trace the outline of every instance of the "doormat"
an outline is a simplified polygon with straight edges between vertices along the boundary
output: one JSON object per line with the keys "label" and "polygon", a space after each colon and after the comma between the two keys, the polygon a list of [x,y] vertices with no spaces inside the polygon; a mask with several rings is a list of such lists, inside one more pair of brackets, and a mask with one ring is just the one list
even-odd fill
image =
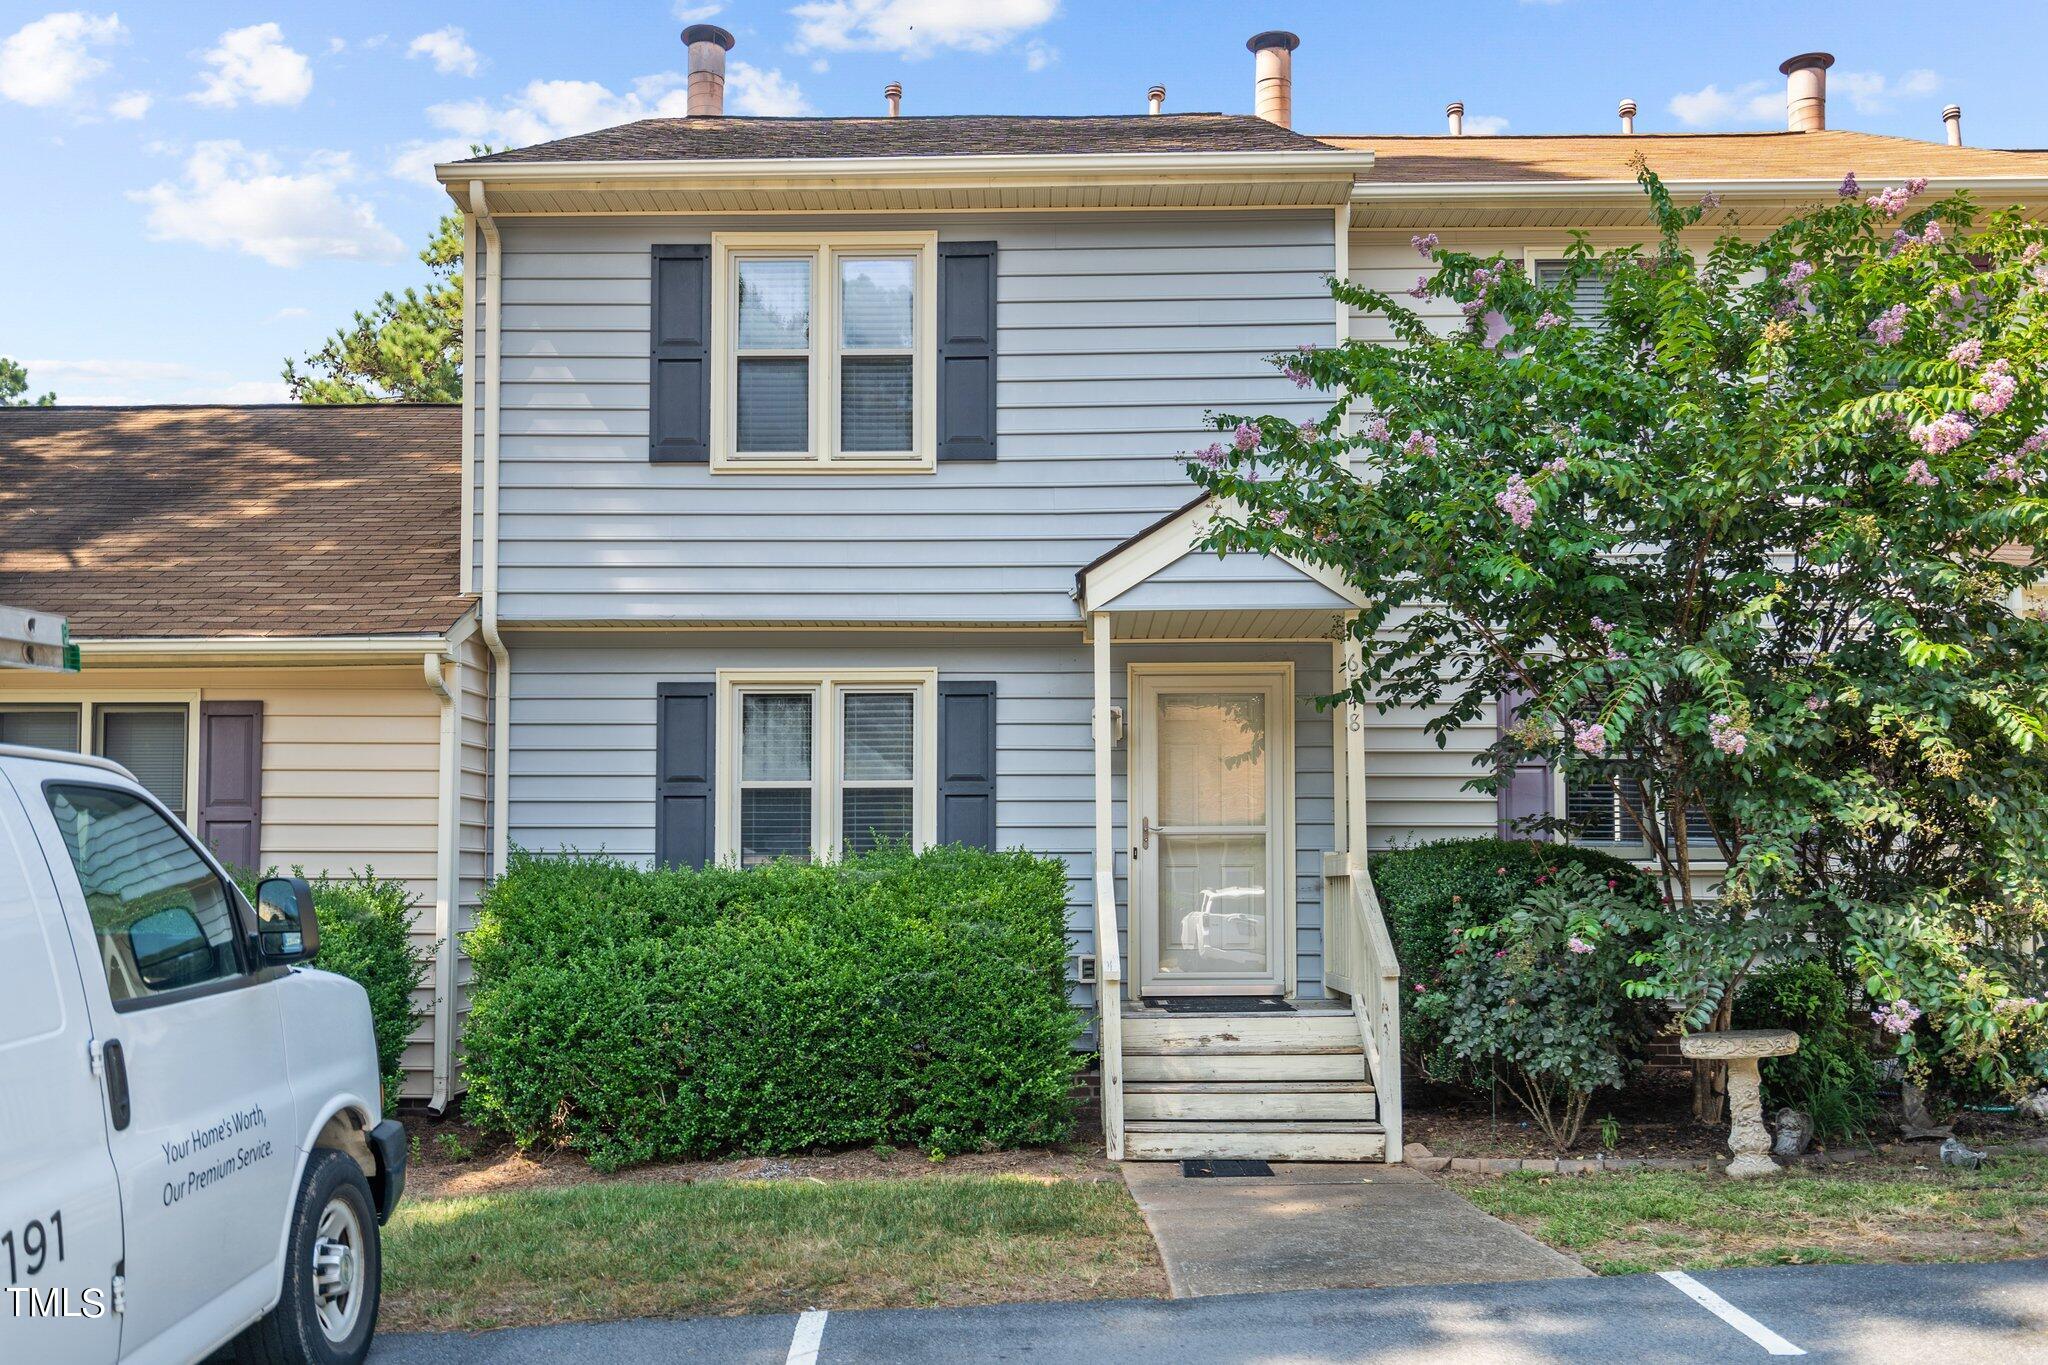
{"label": "doormat", "polygon": [[1269,1013],[1295,1013],[1295,1007],[1284,999],[1270,996],[1175,996],[1171,997],[1143,997],[1141,1003],[1144,1007],[1170,1013],[1211,1014]]}
{"label": "doormat", "polygon": [[1272,1177],[1274,1173],[1267,1160],[1255,1159],[1185,1159],[1181,1162],[1183,1178],[1225,1178]]}

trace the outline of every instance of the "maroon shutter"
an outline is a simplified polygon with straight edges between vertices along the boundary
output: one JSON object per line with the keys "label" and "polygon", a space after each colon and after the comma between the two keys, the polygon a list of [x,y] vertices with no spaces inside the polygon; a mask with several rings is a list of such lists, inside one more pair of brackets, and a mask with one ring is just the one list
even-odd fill
{"label": "maroon shutter", "polygon": [[[1553,770],[1549,759],[1530,756],[1502,774],[1497,794],[1498,830],[1501,838],[1533,838],[1547,840],[1553,836],[1539,823],[1553,817]],[[1529,700],[1529,693],[1517,688],[1503,696],[1498,703],[1498,730],[1503,733],[1512,726]]]}
{"label": "maroon shutter", "polygon": [[202,701],[197,831],[201,839],[229,867],[260,873],[265,870],[260,863],[261,788],[263,703],[259,701]]}

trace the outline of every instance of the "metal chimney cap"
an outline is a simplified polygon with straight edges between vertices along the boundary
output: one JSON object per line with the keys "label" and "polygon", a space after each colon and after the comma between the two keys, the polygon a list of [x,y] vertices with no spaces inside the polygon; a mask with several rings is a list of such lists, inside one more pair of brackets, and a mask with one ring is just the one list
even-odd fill
{"label": "metal chimney cap", "polygon": [[1449,102],[1446,106],[1445,113],[1448,115],[1456,114],[1461,116],[1465,111],[1465,106],[1463,100]]}
{"label": "metal chimney cap", "polygon": [[1163,100],[1168,92],[1164,84],[1155,84],[1147,90],[1148,98]]}
{"label": "metal chimney cap", "polygon": [[681,42],[691,45],[701,42],[713,43],[727,51],[733,50],[736,41],[733,34],[722,27],[710,24],[694,24],[684,29],[681,34]]}
{"label": "metal chimney cap", "polygon": [[1944,107],[1943,114],[1944,119],[1959,117],[1962,112],[1958,104],[1951,103]]}
{"label": "metal chimney cap", "polygon": [[885,85],[883,93],[889,97],[901,97],[903,88],[900,82],[892,81]]}
{"label": "metal chimney cap", "polygon": [[1624,98],[1618,104],[1618,114],[1625,116],[1634,116],[1638,111],[1637,102],[1631,98]]}
{"label": "metal chimney cap", "polygon": [[1297,49],[1301,42],[1296,34],[1282,30],[1271,30],[1256,34],[1246,42],[1247,51],[1257,52],[1264,49],[1275,48],[1290,52]]}
{"label": "metal chimney cap", "polygon": [[1817,51],[1798,55],[1788,59],[1781,64],[1779,69],[1782,74],[1789,75],[1798,70],[1812,68],[1825,71],[1835,63],[1835,57],[1828,52]]}

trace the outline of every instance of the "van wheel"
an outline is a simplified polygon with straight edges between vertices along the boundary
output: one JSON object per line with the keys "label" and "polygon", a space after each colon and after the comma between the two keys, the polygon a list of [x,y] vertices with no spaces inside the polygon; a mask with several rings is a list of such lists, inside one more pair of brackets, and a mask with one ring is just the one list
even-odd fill
{"label": "van wheel", "polygon": [[379,1236],[369,1183],[355,1160],[343,1152],[318,1148],[310,1156],[300,1185],[287,1244],[282,1294],[275,1308],[236,1339],[232,1347],[237,1365],[359,1365],[367,1356],[379,1305],[381,1268]]}

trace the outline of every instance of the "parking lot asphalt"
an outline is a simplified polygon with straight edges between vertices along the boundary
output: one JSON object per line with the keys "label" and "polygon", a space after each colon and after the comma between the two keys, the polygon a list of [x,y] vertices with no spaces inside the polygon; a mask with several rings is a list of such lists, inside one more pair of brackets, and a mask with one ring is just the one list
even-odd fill
{"label": "parking lot asphalt", "polygon": [[381,1338],[371,1358],[377,1365],[623,1365],[677,1361],[812,1365],[992,1361],[1059,1365],[1280,1365],[1284,1362],[1719,1362],[1802,1354],[1815,1361],[2048,1362],[2048,1260],[1970,1265],[1804,1266],[1603,1278],[1217,1296],[1179,1300],[1032,1304],[552,1326],[478,1334],[411,1334]]}

